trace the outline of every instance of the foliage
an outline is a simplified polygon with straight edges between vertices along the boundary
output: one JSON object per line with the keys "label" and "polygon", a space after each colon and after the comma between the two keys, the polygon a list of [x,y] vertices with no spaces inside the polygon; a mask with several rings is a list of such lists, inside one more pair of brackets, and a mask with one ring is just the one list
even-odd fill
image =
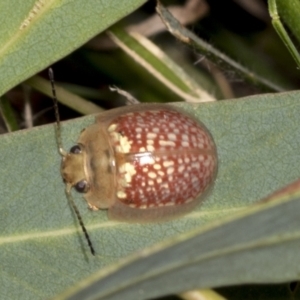
{"label": "foliage", "polygon": [[[131,23],[145,22],[146,16],[154,13],[153,5],[141,0],[116,1],[42,0],[23,1],[16,7],[15,2],[4,0],[1,6],[4,26],[0,27],[0,88],[3,122],[11,130],[26,127],[22,121],[28,117],[37,125],[53,121],[52,102],[35,90],[51,96],[51,86],[40,71],[53,64],[57,85],[63,85],[67,90],[58,90],[60,102],[66,105],[60,107],[62,119],[72,118],[80,113],[89,114],[124,103],[119,94],[109,92],[108,85],[116,85],[131,93],[142,102],[198,102],[197,104],[179,103],[175,104],[195,115],[209,128],[217,144],[219,159],[219,170],[214,189],[202,206],[186,216],[174,221],[156,224],[127,224],[109,221],[105,211],[90,212],[78,194],[73,194],[97,252],[96,257],[91,257],[79,227],[64,195],[64,186],[59,172],[60,158],[58,154],[53,124],[1,135],[1,205],[0,212],[1,236],[0,281],[2,298],[17,299],[99,299],[145,299],[184,292],[192,289],[224,287],[217,291],[231,299],[258,299],[257,294],[274,299],[290,299],[297,297],[297,290],[289,282],[299,280],[299,182],[288,185],[299,178],[299,92],[290,90],[299,88],[299,73],[293,60],[271,26],[266,6],[254,11],[253,6],[241,7],[231,1],[207,1],[203,15],[192,21],[185,20],[190,29],[183,28],[160,6],[158,10],[163,17],[168,28],[181,42],[165,31],[149,39],[138,31],[141,25],[130,26],[136,30],[129,34],[125,29]],[[278,0],[276,10],[270,10],[273,17],[280,16],[293,34],[292,39],[299,40],[299,18],[290,1]],[[63,143],[67,149],[74,144],[81,129],[93,123],[94,116],[87,116],[63,123]],[[95,36],[107,29],[119,48],[113,45],[107,35]],[[165,1],[164,5],[171,4],[188,12],[187,6],[181,6],[175,1]],[[243,284],[266,284],[262,286],[243,287],[237,287]],[[35,91],[20,89],[25,83]],[[286,188],[266,199],[268,195],[285,187]],[[28,106],[27,95],[31,97],[29,113]]]}

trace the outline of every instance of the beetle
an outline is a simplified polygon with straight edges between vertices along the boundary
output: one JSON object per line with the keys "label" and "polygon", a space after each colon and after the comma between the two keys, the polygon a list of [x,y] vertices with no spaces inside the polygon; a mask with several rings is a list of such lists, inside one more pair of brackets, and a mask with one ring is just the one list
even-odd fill
{"label": "beetle", "polygon": [[[82,130],[76,145],[71,148],[69,152],[63,150],[59,129],[57,133],[59,149],[62,156],[61,173],[66,186],[66,193],[70,199],[72,187],[82,194],[91,210],[107,209],[109,218],[116,220],[130,222],[154,222],[163,221],[175,218],[187,213],[204,200],[214,183],[216,177],[218,161],[216,145],[211,135],[205,125],[188,114],[173,106],[166,104],[136,104],[110,110],[96,115],[95,123]],[[72,199],[72,205],[77,215],[82,228],[90,244],[89,238],[76,207]],[[58,110],[56,104],[57,128],[60,129]]]}

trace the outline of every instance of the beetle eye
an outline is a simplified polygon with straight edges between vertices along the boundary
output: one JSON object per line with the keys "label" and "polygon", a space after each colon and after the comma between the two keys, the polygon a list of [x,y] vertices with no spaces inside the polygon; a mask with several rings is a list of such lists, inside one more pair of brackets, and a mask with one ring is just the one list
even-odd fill
{"label": "beetle eye", "polygon": [[80,154],[82,151],[81,147],[78,145],[74,145],[72,148],[71,146],[70,153],[76,154]]}
{"label": "beetle eye", "polygon": [[77,192],[82,193],[86,193],[89,189],[89,185],[87,181],[86,180],[83,180],[79,181],[79,182],[75,184],[74,188],[75,188]]}

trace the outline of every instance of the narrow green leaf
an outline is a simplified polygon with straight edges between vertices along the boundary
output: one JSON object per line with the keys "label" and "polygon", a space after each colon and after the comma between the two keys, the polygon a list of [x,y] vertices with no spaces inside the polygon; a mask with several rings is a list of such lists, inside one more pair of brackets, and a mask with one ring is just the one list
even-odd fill
{"label": "narrow green leaf", "polygon": [[289,28],[298,41],[299,43],[300,41],[300,23],[299,19],[300,11],[300,4],[298,0],[291,0],[287,1],[283,0],[271,0],[273,1],[269,1],[269,5],[272,4],[272,11],[278,13],[278,17],[283,19],[281,20],[283,20],[285,24],[287,24]]}
{"label": "narrow green leaf", "polygon": [[115,26],[110,29],[109,34],[116,44],[122,49],[135,61],[142,66],[153,76],[172,91],[186,101],[191,102],[199,102],[214,101],[215,99],[204,90],[178,65],[172,60],[161,50],[148,39],[134,32],[128,33],[120,28],[119,26]]}
{"label": "narrow green leaf", "polygon": [[[279,13],[277,7],[277,0],[269,0],[268,4],[269,6],[269,12],[272,19],[272,23],[275,29],[292,56],[299,67],[300,67],[300,56],[298,51],[290,38],[281,21]],[[295,27],[292,27],[294,32],[298,33],[298,40],[300,36],[300,24],[298,20],[300,15],[299,16],[299,11],[300,7],[299,2],[294,2],[292,6],[288,6],[291,1],[282,2],[282,6],[286,12],[283,16],[287,23],[291,25],[295,25]],[[294,22],[295,12],[296,12],[297,19],[296,23]],[[295,9],[295,5],[298,6],[298,10]]]}
{"label": "narrow green leaf", "polygon": [[[82,114],[90,114],[102,112],[102,108],[87,100],[55,84],[55,89],[58,101],[63,104],[64,104],[78,112]],[[37,75],[28,79],[24,83],[37,90],[47,95],[51,98],[53,97],[53,93],[48,79],[48,81]]]}
{"label": "narrow green leaf", "polygon": [[3,119],[5,123],[6,127],[9,132],[18,130],[19,128],[18,123],[15,116],[12,108],[10,103],[8,99],[4,97],[3,96],[0,100],[0,111]]}

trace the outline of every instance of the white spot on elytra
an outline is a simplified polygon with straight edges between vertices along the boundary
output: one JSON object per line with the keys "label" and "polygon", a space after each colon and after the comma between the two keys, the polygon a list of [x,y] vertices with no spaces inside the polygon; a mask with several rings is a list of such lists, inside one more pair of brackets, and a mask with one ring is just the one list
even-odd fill
{"label": "white spot on elytra", "polygon": [[131,148],[131,144],[131,143],[133,143],[128,140],[127,136],[123,136],[119,135],[120,151],[122,153],[127,153],[129,152]]}
{"label": "white spot on elytra", "polygon": [[154,164],[153,168],[157,170],[161,169],[161,165],[159,164]]}
{"label": "white spot on elytra", "polygon": [[166,174],[162,171],[158,171],[158,173],[160,176],[164,176]]}
{"label": "white spot on elytra", "polygon": [[127,162],[123,165],[125,165],[125,171],[129,173],[129,174],[133,176],[134,175],[136,174],[135,166],[132,164],[128,162]]}
{"label": "white spot on elytra", "polygon": [[172,161],[164,161],[163,164],[163,166],[167,168],[167,167],[175,165],[174,164],[174,162]]}
{"label": "white spot on elytra", "polygon": [[118,191],[117,193],[117,197],[121,199],[125,199],[126,197],[126,193],[123,191]]}
{"label": "white spot on elytra", "polygon": [[151,145],[147,145],[147,150],[151,152],[155,150],[155,148]]}
{"label": "white spot on elytra", "polygon": [[203,164],[205,167],[209,166],[211,161],[212,160],[208,159],[204,161]]}
{"label": "white spot on elytra", "polygon": [[119,173],[124,173],[125,171],[125,164],[121,164],[123,165],[120,165],[118,169],[119,169]]}
{"label": "white spot on elytra", "polygon": [[138,150],[141,152],[146,152],[146,151],[145,147],[142,147]]}
{"label": "white spot on elytra", "polygon": [[152,172],[150,172],[149,171],[148,176],[153,179],[157,177],[156,173]]}
{"label": "white spot on elytra", "polygon": [[185,168],[184,165],[180,165],[182,166],[179,166],[178,170],[181,174],[183,172]]}
{"label": "white spot on elytra", "polygon": [[197,169],[201,168],[200,167],[200,166],[199,162],[195,162],[197,163],[193,163],[192,166],[193,167]]}
{"label": "white spot on elytra", "polygon": [[191,160],[187,157],[185,157],[184,160],[185,163],[189,163],[190,161]]}
{"label": "white spot on elytra", "polygon": [[175,143],[173,141],[159,140],[159,145],[162,146],[175,146]]}
{"label": "white spot on elytra", "polygon": [[126,182],[129,183],[131,182],[132,178],[132,176],[128,173],[126,173],[124,177]]}
{"label": "white spot on elytra", "polygon": [[166,189],[169,189],[169,184],[168,183],[164,183],[160,186]]}
{"label": "white spot on elytra", "polygon": [[174,168],[173,167],[169,167],[167,170],[167,174],[170,175],[174,173]]}
{"label": "white spot on elytra", "polygon": [[152,140],[156,138],[157,134],[152,132],[148,132],[150,133],[147,133],[146,137],[147,139],[151,139]]}
{"label": "white spot on elytra", "polygon": [[174,133],[170,133],[167,135],[169,140],[176,141],[176,139],[177,139],[175,134]]}
{"label": "white spot on elytra", "polygon": [[193,176],[191,181],[194,183],[198,181],[198,178],[194,176]]}
{"label": "white spot on elytra", "polygon": [[118,125],[114,123],[112,124],[108,127],[108,131],[110,132],[114,132],[116,130],[117,126]]}
{"label": "white spot on elytra", "polygon": [[185,141],[182,141],[181,144],[183,147],[189,147],[190,143],[189,145],[189,142]]}
{"label": "white spot on elytra", "polygon": [[[133,177],[136,173],[136,171],[134,165],[130,163],[126,162],[127,163],[123,164],[119,167],[119,171],[122,175],[122,178],[121,178],[119,183],[123,186],[127,186],[131,183],[132,179],[132,175]],[[124,179],[126,183],[125,185],[124,183]]]}
{"label": "white spot on elytra", "polygon": [[148,185],[154,185],[154,181],[153,180],[149,180],[148,183]]}

